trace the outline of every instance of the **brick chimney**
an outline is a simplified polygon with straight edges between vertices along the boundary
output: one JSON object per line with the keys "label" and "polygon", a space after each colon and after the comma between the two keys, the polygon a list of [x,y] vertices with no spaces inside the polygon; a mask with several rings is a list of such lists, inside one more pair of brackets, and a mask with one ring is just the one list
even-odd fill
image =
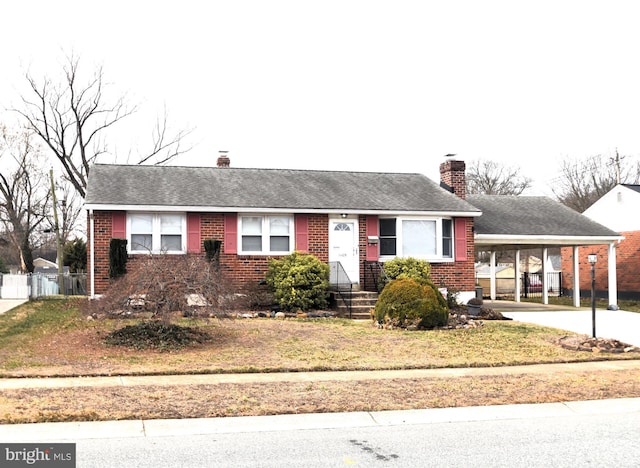
{"label": "brick chimney", "polygon": [[221,168],[225,168],[230,167],[230,159],[227,155],[228,151],[219,151],[219,156],[217,160],[217,167]]}
{"label": "brick chimney", "polygon": [[464,200],[466,197],[466,183],[465,174],[466,166],[464,161],[450,159],[440,165],[441,186],[455,194]]}

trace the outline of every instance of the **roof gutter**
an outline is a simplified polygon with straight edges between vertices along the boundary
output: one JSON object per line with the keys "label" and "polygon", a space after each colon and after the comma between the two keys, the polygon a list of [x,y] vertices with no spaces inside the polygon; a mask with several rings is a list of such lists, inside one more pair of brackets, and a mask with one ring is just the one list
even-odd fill
{"label": "roof gutter", "polygon": [[470,217],[479,217],[483,213],[480,211],[453,211],[449,210],[439,211],[429,210],[425,211],[411,210],[380,210],[345,208],[334,208],[330,209],[312,208],[305,207],[299,208],[295,208],[269,207],[265,208],[251,207],[223,207],[201,206],[178,206],[156,205],[122,205],[100,204],[85,204],[85,208],[91,211],[126,211],[149,212],[194,212],[223,213],[291,213],[347,214],[366,215],[392,215],[433,216]]}
{"label": "roof gutter", "polygon": [[481,234],[475,234],[475,245],[491,245],[495,244],[508,245],[533,244],[548,245],[599,245],[622,241],[625,237],[620,235],[614,236],[589,236],[535,235],[526,236],[520,235],[503,235]]}

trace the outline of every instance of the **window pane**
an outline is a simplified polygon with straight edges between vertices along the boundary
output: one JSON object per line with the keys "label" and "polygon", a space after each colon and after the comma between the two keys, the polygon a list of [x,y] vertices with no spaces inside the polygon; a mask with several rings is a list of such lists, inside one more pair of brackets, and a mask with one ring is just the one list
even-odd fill
{"label": "window pane", "polygon": [[407,257],[412,256],[417,257],[432,256],[436,256],[436,222],[423,220],[404,220],[402,223],[402,256]]}
{"label": "window pane", "polygon": [[161,215],[160,219],[161,223],[161,234],[182,234],[182,215],[176,215],[172,214],[170,215]]}
{"label": "window pane", "polygon": [[442,219],[442,237],[443,235],[442,244],[442,253],[443,257],[448,258],[452,258],[452,220],[448,219]]}
{"label": "window pane", "polygon": [[379,219],[379,230],[380,228],[379,236],[396,236],[396,219]]}
{"label": "window pane", "polygon": [[380,242],[380,256],[390,255],[395,256],[396,254],[396,238],[380,238],[379,242]]}
{"label": "window pane", "polygon": [[130,216],[132,233],[152,233],[153,229],[153,215],[149,214],[132,214]]}
{"label": "window pane", "polygon": [[262,217],[242,217],[242,235],[262,235]]}
{"label": "window pane", "polygon": [[182,250],[182,235],[161,235],[161,247],[162,251],[178,251]]}
{"label": "window pane", "polygon": [[270,252],[289,252],[289,236],[270,236]]}
{"label": "window pane", "polygon": [[131,234],[131,250],[136,251],[152,251],[152,234]]}
{"label": "window pane", "polygon": [[289,218],[285,217],[269,217],[269,229],[271,235],[289,235]]}
{"label": "window pane", "polygon": [[262,236],[242,236],[242,251],[262,251]]}

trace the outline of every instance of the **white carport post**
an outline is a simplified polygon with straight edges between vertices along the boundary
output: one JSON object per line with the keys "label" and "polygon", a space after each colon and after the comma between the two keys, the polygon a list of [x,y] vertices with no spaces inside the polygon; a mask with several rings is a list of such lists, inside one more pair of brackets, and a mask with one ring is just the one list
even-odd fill
{"label": "white carport post", "polygon": [[520,269],[520,249],[517,249],[515,253],[514,267],[515,281],[515,298],[514,298],[516,302],[520,302],[521,298]]}
{"label": "white carport post", "polygon": [[614,242],[609,243],[608,256],[608,279],[609,301],[609,307],[615,310],[617,307],[617,272],[616,251],[616,247]]}
{"label": "white carport post", "polygon": [[579,246],[573,246],[573,303],[574,307],[580,307],[580,291],[579,268]]}
{"label": "white carport post", "polygon": [[548,286],[547,269],[546,269],[548,257],[548,248],[544,247],[542,250],[542,294],[543,304],[549,304],[548,295]]}
{"label": "white carport post", "polygon": [[490,253],[490,296],[491,300],[496,300],[496,252],[492,250]]}

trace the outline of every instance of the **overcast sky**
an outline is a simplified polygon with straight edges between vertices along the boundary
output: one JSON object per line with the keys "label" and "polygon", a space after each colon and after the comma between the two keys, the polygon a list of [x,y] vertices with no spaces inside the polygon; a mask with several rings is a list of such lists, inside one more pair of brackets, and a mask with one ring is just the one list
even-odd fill
{"label": "overcast sky", "polygon": [[[489,159],[517,166],[536,181],[535,193],[550,194],[549,183],[558,174],[559,160],[601,154],[612,156],[618,151],[636,161],[640,153],[639,3],[632,1],[401,1],[303,1],[113,1],[5,1],[0,12],[0,42],[3,54],[0,69],[0,106],[16,105],[26,69],[37,76],[58,74],[66,53],[75,52],[88,72],[102,64],[107,82],[145,110],[125,126],[137,138],[148,137],[155,116],[166,105],[171,122],[178,128],[194,127],[194,149],[175,163],[187,165],[214,165],[218,150],[228,150],[232,166],[334,170],[364,170],[423,173],[436,180],[445,154],[454,153],[462,160]],[[138,140],[122,135],[112,146],[122,155]],[[11,117],[2,110],[2,122]]]}

